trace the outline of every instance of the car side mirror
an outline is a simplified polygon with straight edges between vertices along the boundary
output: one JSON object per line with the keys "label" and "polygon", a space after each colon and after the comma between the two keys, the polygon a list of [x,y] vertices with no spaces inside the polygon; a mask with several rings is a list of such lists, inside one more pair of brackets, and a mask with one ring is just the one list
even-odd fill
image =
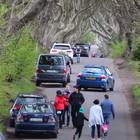
{"label": "car side mirror", "polygon": [[9,102],[10,104],[14,104],[15,100],[14,99],[10,99]]}

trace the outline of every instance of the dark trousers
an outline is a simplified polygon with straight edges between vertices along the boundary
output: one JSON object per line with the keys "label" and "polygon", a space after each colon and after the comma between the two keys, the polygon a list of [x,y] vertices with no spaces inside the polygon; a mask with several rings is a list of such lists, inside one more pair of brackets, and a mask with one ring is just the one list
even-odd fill
{"label": "dark trousers", "polygon": [[72,118],[73,127],[76,127],[77,115],[79,111],[80,107],[80,105],[76,106],[72,106],[71,110],[71,114]]}
{"label": "dark trousers", "polygon": [[78,133],[78,138],[80,138],[82,133],[83,126],[82,125],[78,125],[80,126],[77,126],[75,134],[76,136]]}
{"label": "dark trousers", "polygon": [[[63,116],[64,110],[57,110],[56,113],[58,117],[59,121],[59,128],[62,128],[63,120]],[[61,113],[60,114],[60,112],[61,112]]]}
{"label": "dark trousers", "polygon": [[93,125],[92,127],[92,131],[91,134],[93,139],[95,136],[95,130],[97,126],[97,134],[99,139],[100,137],[100,127],[102,126],[98,125]]}
{"label": "dark trousers", "polygon": [[70,119],[70,106],[65,106],[64,112],[63,115],[63,124],[65,124],[65,116],[67,119],[67,127],[69,125]]}

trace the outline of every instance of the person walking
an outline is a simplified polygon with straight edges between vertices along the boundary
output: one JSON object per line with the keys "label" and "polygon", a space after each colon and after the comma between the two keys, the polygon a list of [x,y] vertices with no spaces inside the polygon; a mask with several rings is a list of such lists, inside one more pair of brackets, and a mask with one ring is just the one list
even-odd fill
{"label": "person walking", "polygon": [[101,127],[104,122],[102,111],[101,106],[99,104],[99,100],[97,99],[93,101],[94,105],[90,108],[89,119],[89,127],[91,127],[92,131],[91,132],[92,136],[92,140],[95,140],[95,131],[96,127],[97,129],[98,140],[102,140],[100,139],[101,135],[101,131],[100,133],[101,129]]}
{"label": "person walking", "polygon": [[84,120],[88,121],[89,120],[85,117],[84,112],[84,108],[81,106],[77,115],[76,124],[76,131],[74,135],[73,136],[73,140],[75,140],[76,135],[78,135],[78,139],[80,139],[82,132],[82,131],[84,124]]}
{"label": "person walking", "polygon": [[67,124],[65,125],[69,126],[70,120],[70,106],[69,102],[70,92],[69,90],[65,90],[64,94],[65,102],[65,106],[63,116],[63,124],[65,124],[65,115],[67,118]]}
{"label": "person walking", "polygon": [[81,50],[79,46],[76,48],[76,50],[77,62],[78,63],[80,63],[80,56]]}
{"label": "person walking", "polygon": [[71,106],[71,114],[72,118],[73,128],[76,128],[76,121],[77,115],[81,106],[85,101],[84,97],[82,93],[80,93],[79,88],[78,86],[74,86],[74,92],[72,93],[71,94],[69,98],[69,102]]}
{"label": "person walking", "polygon": [[104,97],[105,98],[103,102],[101,104],[102,109],[103,113],[104,121],[107,125],[109,125],[111,116],[112,114],[114,120],[115,118],[114,105],[113,104],[109,99],[109,95],[105,94]]}
{"label": "person walking", "polygon": [[54,104],[54,105],[56,112],[57,115],[59,120],[59,128],[62,129],[62,125],[63,121],[62,123],[63,120],[62,119],[64,111],[65,103],[65,99],[61,91],[62,90],[57,90],[55,99]]}

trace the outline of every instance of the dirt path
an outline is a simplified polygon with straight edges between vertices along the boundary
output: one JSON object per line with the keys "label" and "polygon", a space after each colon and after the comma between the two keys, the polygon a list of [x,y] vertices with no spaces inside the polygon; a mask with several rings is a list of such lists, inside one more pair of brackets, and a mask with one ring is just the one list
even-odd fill
{"label": "dirt path", "polygon": [[139,83],[140,85],[140,80],[135,78],[131,71],[129,69],[124,63],[125,63],[124,60],[117,59],[119,60],[115,60],[114,63],[116,65],[116,69],[119,75],[120,79],[121,79],[124,86],[123,89],[123,91],[128,101],[128,103],[129,105],[132,118],[132,119],[134,122],[134,126],[136,130],[136,133],[139,139],[140,139],[140,108],[136,107],[133,95],[132,94],[132,86]]}

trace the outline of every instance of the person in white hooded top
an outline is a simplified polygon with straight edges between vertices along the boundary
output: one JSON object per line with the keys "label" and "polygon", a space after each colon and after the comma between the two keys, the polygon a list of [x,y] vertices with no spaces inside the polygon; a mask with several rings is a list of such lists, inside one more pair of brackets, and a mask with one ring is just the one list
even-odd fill
{"label": "person in white hooded top", "polygon": [[91,129],[92,140],[95,140],[95,130],[97,127],[97,130],[98,140],[102,140],[100,138],[100,134],[101,126],[104,122],[102,110],[101,106],[99,105],[99,101],[97,98],[96,101],[95,99],[93,103],[95,104],[90,108],[89,119],[89,127],[91,127],[92,131]]}

